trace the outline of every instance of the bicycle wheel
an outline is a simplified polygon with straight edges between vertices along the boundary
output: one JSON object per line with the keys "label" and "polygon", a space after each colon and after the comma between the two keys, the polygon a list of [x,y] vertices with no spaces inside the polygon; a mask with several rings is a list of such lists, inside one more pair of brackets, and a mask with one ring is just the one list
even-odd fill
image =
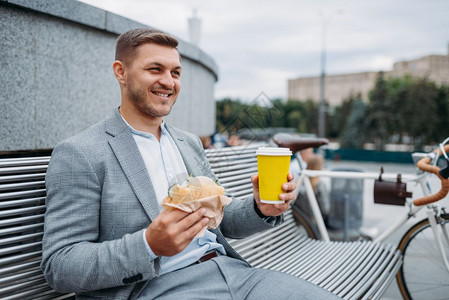
{"label": "bicycle wheel", "polygon": [[[403,255],[403,264],[398,272],[396,277],[399,289],[404,299],[448,299],[449,295],[449,273],[444,264],[437,246],[433,232],[428,219],[424,219],[416,224],[408,230],[402,238],[398,247]],[[449,222],[449,215],[441,215],[440,224],[444,224]],[[442,235],[441,237],[447,256],[449,252],[449,246]],[[439,230],[441,236],[443,232]]]}
{"label": "bicycle wheel", "polygon": [[291,207],[293,208],[291,208],[300,232],[301,233],[313,239],[319,239],[319,235],[318,234],[313,228],[311,224],[311,223],[306,216],[304,216],[298,208],[294,206]]}

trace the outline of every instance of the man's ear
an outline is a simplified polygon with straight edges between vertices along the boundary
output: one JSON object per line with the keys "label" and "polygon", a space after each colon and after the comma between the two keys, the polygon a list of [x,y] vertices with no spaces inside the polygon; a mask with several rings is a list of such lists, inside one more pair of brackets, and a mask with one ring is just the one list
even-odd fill
{"label": "man's ear", "polygon": [[125,76],[126,70],[125,72],[125,67],[124,63],[118,60],[116,60],[115,62],[114,60],[113,66],[112,64],[114,74],[119,83],[124,85],[126,83]]}

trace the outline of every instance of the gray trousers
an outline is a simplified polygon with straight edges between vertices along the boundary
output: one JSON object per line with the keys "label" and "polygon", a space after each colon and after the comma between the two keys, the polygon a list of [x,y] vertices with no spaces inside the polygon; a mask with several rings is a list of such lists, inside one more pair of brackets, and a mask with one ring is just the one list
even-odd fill
{"label": "gray trousers", "polygon": [[205,262],[184,268],[161,276],[150,281],[138,299],[174,299],[178,300],[191,299],[212,299],[216,300],[227,299],[233,299],[237,300],[248,299],[258,300],[263,299],[277,300],[290,299],[302,299],[307,300],[320,299],[341,299],[322,288],[296,277],[280,272],[253,268],[242,261],[225,256],[220,256]]}

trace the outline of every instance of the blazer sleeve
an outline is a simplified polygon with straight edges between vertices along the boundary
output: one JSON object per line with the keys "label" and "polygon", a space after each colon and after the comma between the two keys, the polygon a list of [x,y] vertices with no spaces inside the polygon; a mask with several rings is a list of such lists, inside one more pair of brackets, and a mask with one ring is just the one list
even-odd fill
{"label": "blazer sleeve", "polygon": [[53,152],[46,176],[47,195],[41,267],[47,281],[55,290],[62,292],[83,292],[121,286],[139,281],[151,279],[160,273],[160,259],[150,260],[142,236],[144,228],[139,231],[125,235],[119,239],[99,242],[102,185],[94,169],[84,153],[73,143],[66,142],[57,146]]}
{"label": "blazer sleeve", "polygon": [[240,200],[233,198],[233,201],[226,207],[222,222],[220,225],[220,229],[224,236],[229,238],[240,239],[251,235],[277,226],[283,223],[284,219],[282,215],[275,217],[271,217],[269,221],[262,218],[257,214],[254,206],[256,205],[252,196],[242,200]]}

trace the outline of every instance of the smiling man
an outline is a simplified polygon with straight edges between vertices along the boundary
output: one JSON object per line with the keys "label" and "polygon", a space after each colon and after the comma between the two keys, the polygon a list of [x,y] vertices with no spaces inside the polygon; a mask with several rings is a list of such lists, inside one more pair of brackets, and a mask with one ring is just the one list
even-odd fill
{"label": "smiling man", "polygon": [[173,181],[188,174],[205,176],[216,179],[205,157],[200,139],[196,136],[166,124],[163,117],[170,113],[181,88],[181,66],[177,40],[164,33],[144,28],[126,32],[118,38],[113,70],[121,89],[121,104],[109,118],[62,142],[54,149],[46,177],[47,193],[42,268],[47,281],[56,291],[75,292],[78,299],[260,299],[276,297],[282,299],[323,299],[334,297],[320,288],[297,278],[283,273],[252,268],[226,242],[225,237],[241,238],[278,225],[283,221],[282,215],[294,197],[295,184],[290,173],[279,197],[287,203],[274,205],[261,203],[258,194],[258,176],[253,177],[253,196],[245,200],[234,200],[227,206],[219,228],[205,231],[203,238],[194,237],[209,223],[202,208],[190,214],[179,210],[161,210],[161,202],[167,195],[168,188]]}

